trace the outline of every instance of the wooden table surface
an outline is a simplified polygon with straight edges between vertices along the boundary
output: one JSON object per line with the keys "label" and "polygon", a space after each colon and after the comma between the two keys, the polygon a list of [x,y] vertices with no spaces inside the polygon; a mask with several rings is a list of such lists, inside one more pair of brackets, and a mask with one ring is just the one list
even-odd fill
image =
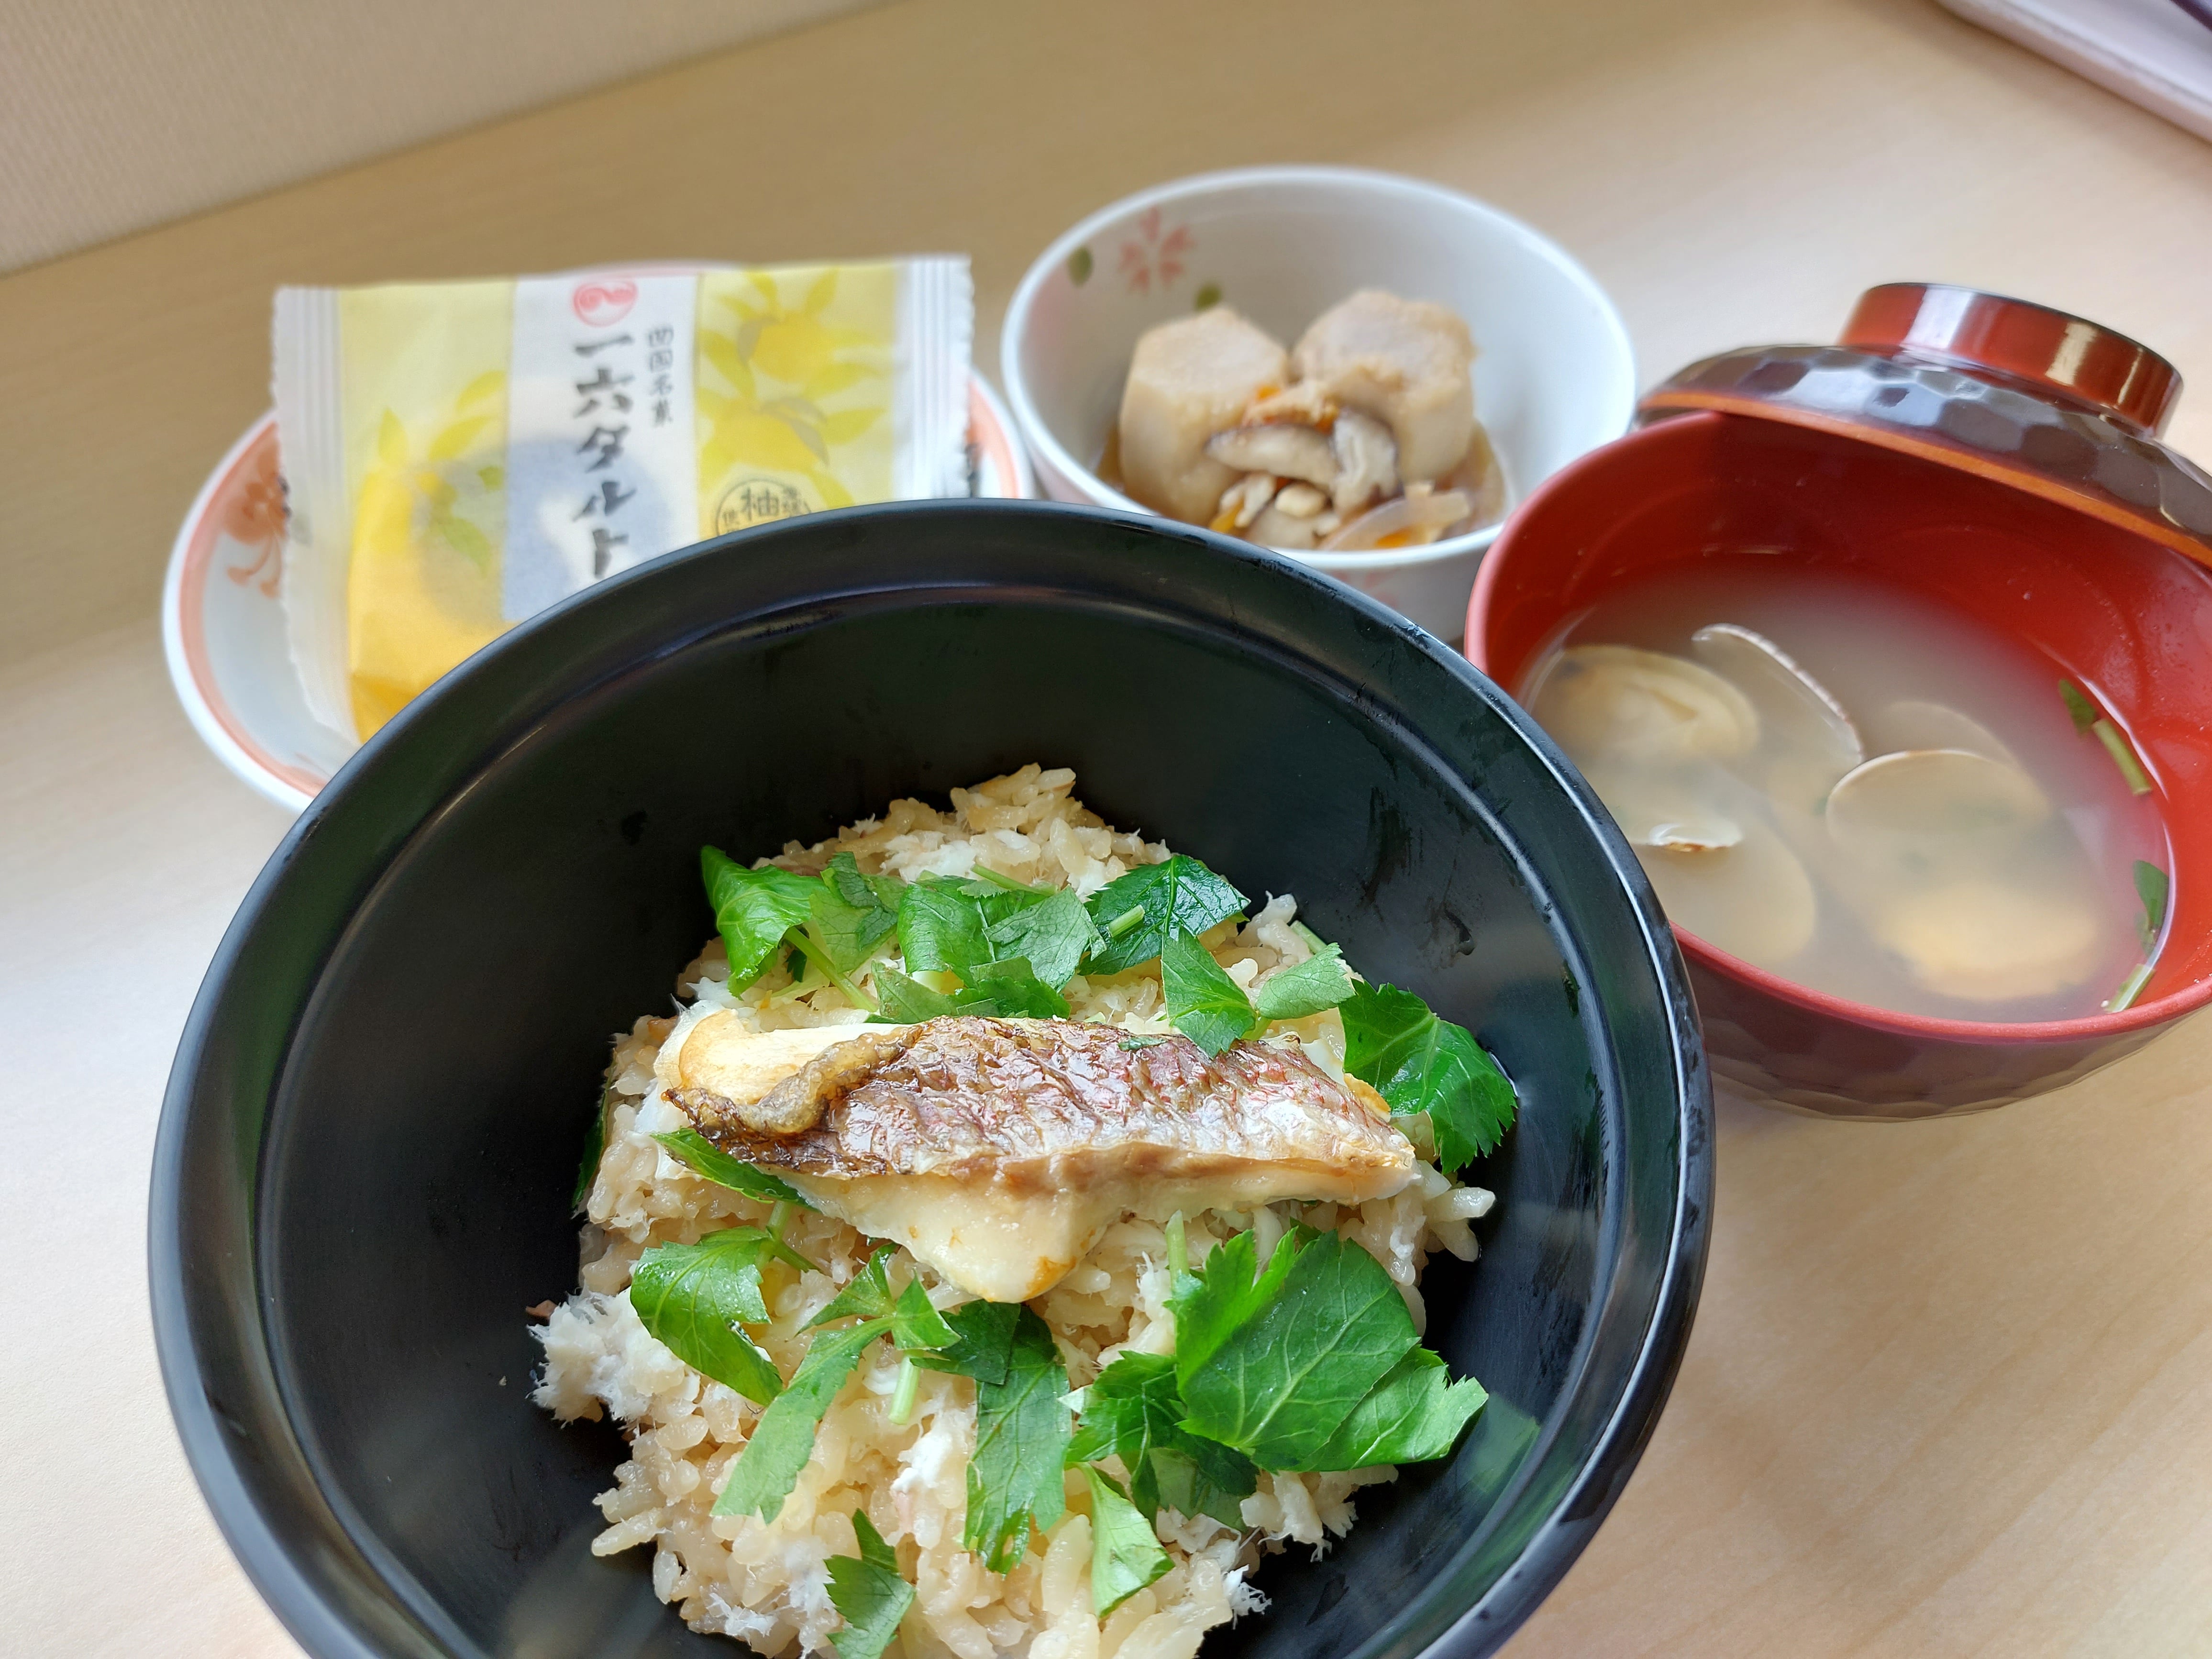
{"label": "wooden table surface", "polygon": [[[184,1467],[161,1395],[143,1297],[143,1194],[160,1093],[183,1015],[226,920],[285,823],[198,745],[166,684],[155,605],[173,527],[210,465],[266,402],[268,297],[275,284],[472,275],[678,256],[758,260],[951,248],[974,256],[981,366],[993,371],[1003,305],[1031,254],[1080,214],[1147,181],[1228,164],[1310,159],[1391,167],[1460,186],[1528,219],[1581,255],[1626,314],[1646,378],[1736,343],[1830,338],[1859,288],[1882,278],[1948,279],[2044,299],[2149,340],[2208,388],[2173,423],[2181,447],[2212,456],[2212,149],[1919,0],[1465,0],[1460,4],[1039,7],[1007,0],[912,0],[614,89],[0,280],[0,1033],[27,1066],[0,1103],[9,1455],[0,1462],[0,1647],[29,1653],[244,1655],[292,1650],[226,1554]],[[1830,1124],[1723,1103],[1713,1257],[1687,1361],[1640,1469],[1590,1550],[1510,1646],[1510,1655],[2160,1655],[2212,1652],[2212,1031],[2202,1021],[2079,1086],[1991,1115],[1908,1127]]]}

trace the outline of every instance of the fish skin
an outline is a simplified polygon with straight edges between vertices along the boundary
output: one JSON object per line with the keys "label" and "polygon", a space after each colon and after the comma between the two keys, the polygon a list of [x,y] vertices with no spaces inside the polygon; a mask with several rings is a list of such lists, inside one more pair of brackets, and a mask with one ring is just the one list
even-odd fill
{"label": "fish skin", "polygon": [[922,1023],[903,1043],[879,1042],[872,1064],[839,1064],[842,1045],[825,1049],[813,1066],[832,1079],[809,1127],[790,1134],[768,1133],[749,1123],[746,1106],[700,1088],[678,1087],[670,1096],[719,1148],[760,1167],[821,1177],[930,1176],[994,1182],[1014,1195],[1083,1188],[1103,1178],[1172,1178],[1179,1182],[1252,1174],[1259,1164],[1279,1170],[1291,1197],[1309,1176],[1314,1197],[1382,1196],[1404,1186],[1416,1166],[1411,1146],[1376,1109],[1329,1077],[1294,1046],[1241,1041],[1212,1059],[1182,1036],[1139,1040],[1115,1027],[1069,1021],[950,1016]]}

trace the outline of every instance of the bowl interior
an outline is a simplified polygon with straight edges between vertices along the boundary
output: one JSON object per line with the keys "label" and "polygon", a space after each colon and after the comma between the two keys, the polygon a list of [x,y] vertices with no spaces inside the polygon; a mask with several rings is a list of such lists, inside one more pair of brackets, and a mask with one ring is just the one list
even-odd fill
{"label": "bowl interior", "polygon": [[1414,180],[1337,169],[1283,168],[1188,179],[1129,198],[1080,225],[1039,260],[1010,313],[1004,362],[1017,420],[1044,455],[1046,473],[1060,472],[1090,501],[1134,507],[1095,477],[1137,339],[1145,330],[1218,299],[1291,347],[1320,313],[1361,287],[1378,287],[1449,307],[1466,319],[1481,351],[1475,368],[1476,404],[1516,499],[1559,465],[1624,429],[1633,398],[1633,371],[1624,330],[1604,295],[1563,252],[1515,220],[1462,196]]}
{"label": "bowl interior", "polygon": [[695,868],[704,840],[749,855],[1035,759],[1078,769],[1079,793],[1109,820],[1171,839],[1256,894],[1285,890],[1370,974],[1413,987],[1491,1045],[1521,1086],[1522,1122],[1482,1176],[1500,1193],[1477,1268],[1431,1264],[1430,1340],[1492,1394],[1457,1456],[1362,1498],[1363,1523],[1322,1564],[1284,1557],[1261,1579],[1276,1609],[1210,1638],[1208,1653],[1413,1655],[1463,1620],[1457,1652],[1489,1651],[1556,1580],[1626,1480],[1673,1372],[1703,1261],[1709,1102],[1679,960],[1628,854],[1510,702],[1433,641],[1297,568],[1195,534],[1058,509],[945,507],[830,514],[659,561],[554,610],[480,655],[386,729],[309,809],[234,925],[189,1027],[164,1116],[153,1218],[155,1318],[182,1433],[221,1522],[265,1593],[315,1652],[729,1654],[654,1601],[642,1552],[602,1561],[588,1553],[619,1443],[606,1425],[559,1426],[526,1401],[537,1354],[523,1309],[574,1287],[577,1246],[568,1198],[609,1034],[669,1005],[672,977],[712,930]]}
{"label": "bowl interior", "polygon": [[[2148,539],[2006,484],[1845,437],[1729,415],[1698,414],[1662,421],[1588,457],[1526,507],[1492,551],[1470,611],[1468,641],[1477,663],[1508,686],[1612,585],[1757,550],[1782,580],[1794,568],[1853,570],[1930,597],[2039,650],[2061,674],[2086,687],[2127,731],[2160,789],[2175,865],[2166,945],[2126,1024],[2151,1024],[2178,1012],[2165,1000],[2203,989],[2212,976],[2212,891],[2195,885],[2212,867],[2212,573]],[[1722,972],[1768,977],[1692,939],[1698,958]],[[2057,1023],[2021,1029],[2057,1032]]]}

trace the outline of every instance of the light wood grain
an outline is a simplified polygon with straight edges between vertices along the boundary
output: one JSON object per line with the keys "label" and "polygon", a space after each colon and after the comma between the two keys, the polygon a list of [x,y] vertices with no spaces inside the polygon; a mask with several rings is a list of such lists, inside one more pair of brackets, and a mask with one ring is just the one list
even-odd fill
{"label": "light wood grain", "polygon": [[[160,1401],[143,1304],[142,1193],[167,1059],[198,972],[282,823],[198,747],[166,690],[151,617],[168,538],[205,471],[265,401],[267,300],[275,283],[489,273],[651,257],[775,258],[945,247],[974,254],[987,368],[1005,301],[1031,253],[1081,213],[1146,181],[1214,166],[1277,159],[1351,161],[1436,177],[1522,215],[1576,249],[1622,304],[1647,378],[1735,343],[1829,337],[1860,286],[1899,276],[1967,281],[2074,307],[2153,342],[2205,388],[2174,425],[2182,447],[2212,454],[2212,149],[1917,0],[1576,0],[1539,5],[1329,7],[1024,7],[1007,0],[934,0],[892,7],[700,64],[0,281],[0,1032],[27,1061],[0,1107],[11,1362],[0,1371],[9,1421],[47,1429],[87,1409],[100,1425],[88,1449],[34,1431],[0,1463],[0,1508],[18,1522],[0,1567],[0,1629],[43,1651],[234,1655],[285,1645],[222,1553],[189,1484]],[[2212,1650],[2212,1025],[2200,1022],[2073,1091],[1973,1120],[1900,1127],[1824,1124],[1723,1104],[1714,1256],[1687,1362],[1642,1468],[1588,1553],[1510,1647],[1513,1656],[2167,1655]]]}

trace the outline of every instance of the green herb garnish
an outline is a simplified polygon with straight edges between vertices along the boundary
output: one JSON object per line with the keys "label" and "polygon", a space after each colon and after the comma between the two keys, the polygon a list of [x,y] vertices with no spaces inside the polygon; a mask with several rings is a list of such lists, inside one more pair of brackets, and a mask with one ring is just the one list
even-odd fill
{"label": "green herb garnish", "polygon": [[782,1391],[782,1381],[771,1358],[738,1327],[765,1323],[769,1316],[760,1289],[761,1265],[775,1256],[810,1267],[763,1228],[734,1227],[711,1235],[696,1244],[662,1244],[647,1251],[636,1264],[629,1293],[632,1307],[644,1328],[688,1365],[761,1405],[769,1405]]}
{"label": "green herb garnish", "polygon": [[996,956],[990,942],[984,899],[1002,896],[987,885],[979,892],[975,883],[927,876],[909,886],[901,902],[896,923],[906,972],[943,970],[956,972]]}
{"label": "green herb garnish", "polygon": [[1322,948],[1304,962],[1278,972],[1259,988],[1254,1002],[1260,1018],[1265,1021],[1299,1019],[1344,1003],[1352,994],[1355,983],[1342,960],[1340,949],[1332,943]]}
{"label": "green herb garnish", "polygon": [[2154,969],[2153,960],[2165,921],[2170,897],[2170,878],[2161,867],[2138,859],[2133,865],[2133,880],[2143,913],[2138,922],[2138,933],[2147,959],[2134,969],[2103,1006],[2106,1012],[2121,1012],[2132,1005],[2147,983]]}
{"label": "green herb garnish", "polygon": [[2154,948],[2164,923],[2170,891],[2170,879],[2162,868],[2139,859],[2133,865],[2133,880],[2145,914],[2140,925],[2141,938],[2147,953]]}
{"label": "green herb garnish", "polygon": [[1164,1504],[1188,1516],[1207,1514],[1234,1528],[1243,1526],[1238,1502],[1256,1490],[1256,1466],[1242,1453],[1194,1433],[1182,1425],[1185,1413],[1172,1356],[1129,1352],[1118,1356],[1085,1391],[1080,1419],[1067,1455],[1070,1463],[1088,1463],[1116,1455],[1130,1474],[1129,1498],[1146,1516],[1154,1516]]}
{"label": "green herb garnish", "polygon": [[1001,1382],[976,1382],[976,1441],[967,1472],[967,1511],[962,1545],[982,1556],[989,1571],[1006,1572],[1027,1550],[1030,1528],[1048,1529],[1065,1510],[1062,1468],[1071,1434],[1066,1375],[1050,1332],[1040,1317],[1025,1305],[1018,1307],[1006,1352],[1006,1368]]}
{"label": "green herb garnish", "polygon": [[1336,945],[1327,945],[1308,961],[1277,974],[1261,987],[1255,1003],[1194,935],[1180,932],[1170,937],[1160,955],[1164,997],[1170,1022],[1212,1057],[1235,1042],[1264,1029],[1272,1020],[1300,1018],[1341,1003],[1352,994],[1354,983]]}
{"label": "green herb garnish", "polygon": [[2057,684],[2077,732],[2094,735],[2106,750],[2134,795],[2150,793],[2154,787],[2133,747],[2110,719],[2102,715],[2083,693],[2069,681],[2063,679]]}
{"label": "green herb garnish", "polygon": [[572,1196],[572,1217],[585,1212],[605,1151],[613,1088],[611,1083],[603,1086],[585,1144]]}
{"label": "green herb garnish", "polygon": [[981,1000],[969,993],[969,1003],[965,1007],[957,997],[937,991],[908,975],[885,966],[878,968],[874,981],[879,1000],[878,1021],[892,1024],[914,1024],[959,1012],[995,1012],[974,1006]]}
{"label": "green herb garnish", "polygon": [[902,1352],[940,1351],[955,1346],[959,1334],[932,1303],[919,1278],[911,1279],[892,1308],[892,1340]]}
{"label": "green herb garnish", "polygon": [[1176,1376],[1189,1431],[1243,1451],[1264,1468],[1309,1468],[1363,1400],[1419,1342],[1405,1302],[1386,1273],[1362,1246],[1301,1228],[1284,1236],[1263,1271],[1257,1269],[1254,1235],[1242,1232],[1213,1251],[1193,1281],[1170,1299],[1177,1319]]}
{"label": "green herb garnish", "polygon": [[990,938],[996,960],[1022,959],[1030,963],[1038,981],[1056,991],[1072,978],[1098,938],[1088,911],[1071,889],[1054,890],[1036,902],[1024,902],[990,927]]}
{"label": "green herb garnish", "polygon": [[1261,1023],[1248,994],[1192,933],[1178,931],[1167,939],[1159,955],[1166,1007],[1170,1023],[1210,1056],[1217,1055],[1259,1028]]}
{"label": "green herb garnish", "polygon": [[[896,922],[906,971],[946,970],[959,975],[972,988],[981,989],[979,973],[1017,961],[1026,964],[1022,977],[1033,977],[1054,1001],[1097,938],[1089,914],[1070,890],[1036,890],[1001,877],[990,880],[926,878],[906,890]],[[1043,1000],[1024,992],[1023,1007],[1003,1010],[1022,1013]],[[1053,1012],[1065,1015],[1064,1004]]]}
{"label": "green herb garnish", "polygon": [[693,1128],[656,1133],[653,1139],[695,1174],[723,1187],[764,1201],[795,1204],[804,1208],[813,1208],[799,1193],[782,1181],[732,1157],[715,1146]]}
{"label": "green herb garnish", "polygon": [[965,1304],[939,1316],[953,1333],[953,1342],[941,1349],[912,1355],[921,1368],[962,1374],[980,1383],[1004,1384],[1010,1372],[1014,1334],[1020,1304],[978,1301]]}
{"label": "green herb garnish", "polygon": [[2058,683],[2061,696],[2066,706],[2077,733],[2088,734],[2099,717],[2098,711],[2080,690],[2069,681],[2062,678]]}
{"label": "green herb garnish", "polygon": [[892,936],[907,884],[892,878],[862,873],[851,853],[841,853],[831,860],[810,901],[809,929],[838,971],[849,975],[864,963],[884,940]]}
{"label": "green herb garnish", "polygon": [[857,1558],[832,1556],[827,1561],[830,1601],[845,1620],[845,1626],[829,1638],[840,1659],[878,1659],[897,1632],[901,1621],[915,1600],[915,1591],[899,1574],[896,1554],[861,1510],[854,1510],[852,1518],[859,1550]]}
{"label": "green herb garnish", "polygon": [[799,875],[771,865],[758,870],[747,869],[710,845],[701,850],[702,875],[730,962],[729,988],[733,994],[757,979],[787,933],[810,920],[813,898],[823,884],[817,879]]}
{"label": "green herb garnish", "polygon": [[1066,1018],[1071,1010],[1066,999],[1032,969],[1026,958],[1018,957],[978,964],[969,970],[969,989],[994,1006],[992,1011],[1002,1016],[1042,1018]]}
{"label": "green herb garnish", "polygon": [[1449,1175],[1495,1148],[1513,1120],[1517,1102],[1510,1081],[1467,1029],[1441,1019],[1413,994],[1390,986],[1359,984],[1342,1006],[1346,1040],[1346,1070],[1381,1092],[1395,1114],[1427,1113],[1431,1121],[1441,1169]]}
{"label": "green herb garnish", "polygon": [[1173,1564],[1158,1540],[1152,1523],[1114,1481],[1096,1468],[1086,1465],[1083,1471],[1091,1493],[1092,1543],[1091,1585],[1095,1615],[1103,1619],[1132,1595],[1168,1573]]}
{"label": "green herb garnish", "polygon": [[939,992],[893,969],[880,967],[876,975],[881,1006],[877,1018],[882,1023],[910,1024],[954,1014],[1004,1017],[1061,1018],[1070,1011],[1065,998],[1039,980],[1024,959],[979,963],[966,970],[971,982],[951,995]]}
{"label": "green herb garnish", "polygon": [[1042,890],[997,881],[929,877],[907,889],[896,921],[906,970],[945,969],[969,979],[970,969],[989,963],[1020,958],[1029,962],[1037,979],[1055,991],[1073,975],[1096,938],[1090,915],[1069,889]]}
{"label": "green herb garnish", "polygon": [[805,1328],[812,1329],[838,1320],[857,1316],[873,1322],[889,1322],[896,1303],[888,1284],[887,1269],[896,1247],[888,1243],[879,1243],[859,1273],[810,1320]]}
{"label": "green herb garnish", "polygon": [[2153,970],[2152,963],[2146,962],[2135,968],[2112,997],[2102,1005],[2106,1012],[2121,1012],[2132,1005],[2147,982]]}
{"label": "green herb garnish", "polygon": [[810,1458],[820,1420],[855,1368],[865,1348],[889,1328],[888,1319],[819,1332],[789,1382],[764,1410],[733,1465],[712,1513],[720,1516],[757,1514],[765,1522],[774,1522]]}
{"label": "green herb garnish", "polygon": [[1364,1397],[1307,1466],[1315,1470],[1334,1470],[1431,1460],[1449,1455],[1469,1419],[1486,1403],[1486,1393],[1473,1377],[1451,1383],[1441,1356],[1418,1346],[1407,1352],[1387,1375]]}
{"label": "green herb garnish", "polygon": [[[1198,936],[1243,910],[1248,902],[1243,895],[1195,858],[1179,854],[1161,863],[1139,866],[1100,889],[1088,900],[1088,915],[1103,938],[1086,964],[1086,972],[1102,975],[1116,974],[1160,955],[1169,939],[1178,931]],[[1135,921],[1128,920],[1133,909],[1142,913]]]}

